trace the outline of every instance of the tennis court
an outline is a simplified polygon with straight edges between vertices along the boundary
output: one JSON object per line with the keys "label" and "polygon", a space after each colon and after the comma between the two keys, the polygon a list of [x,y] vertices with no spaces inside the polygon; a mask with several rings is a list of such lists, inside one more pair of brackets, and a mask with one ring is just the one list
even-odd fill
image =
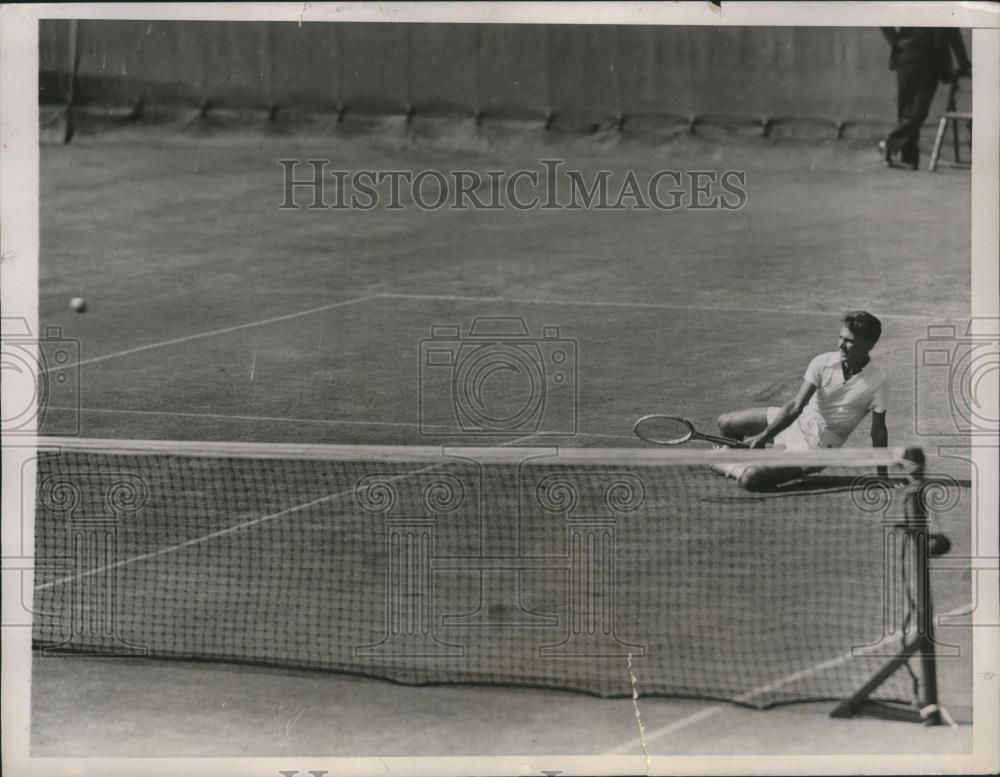
{"label": "tennis court", "polygon": [[[968,314],[968,173],[949,168],[934,176],[893,174],[877,167],[867,146],[685,137],[667,146],[622,142],[574,142],[559,148],[568,166],[579,170],[721,167],[747,170],[748,204],[739,212],[511,212],[279,210],[282,178],[275,159],[344,158],[358,169],[533,167],[554,150],[526,137],[458,155],[423,145],[400,150],[386,137],[274,140],[81,141],[42,150],[41,318],[80,342],[80,408],[50,407],[42,431],[91,438],[382,445],[438,444],[469,440],[421,427],[421,344],[438,324],[468,327],[476,317],[522,317],[533,333],[552,326],[578,349],[577,433],[567,438],[540,424],[517,443],[635,448],[630,424],[644,412],[673,411],[710,430],[718,413],[748,404],[778,404],[794,390],[812,353],[833,348],[841,308],[869,308],[882,317],[885,330],[877,351],[894,377],[889,444],[916,445],[914,352],[929,323],[961,323]],[[44,655],[35,661],[33,749],[44,754],[178,755],[591,753],[642,752],[632,701],[508,687],[405,687],[374,679],[239,665]],[[717,702],[644,697],[638,702],[650,754],[841,752],[960,752],[969,748],[971,727],[929,729],[914,745],[910,724],[867,719],[830,721],[830,705],[815,702],[757,713]],[[931,452],[927,470],[959,491],[940,520],[958,555],[970,548],[969,465]],[[941,703],[966,724],[972,703],[969,630],[949,627],[939,639],[962,647],[962,658],[938,661]],[[963,611],[971,601],[969,574],[951,570],[933,576],[937,612]],[[810,521],[832,520],[842,491],[809,498]],[[717,503],[738,497],[710,475],[693,483]],[[66,298],[80,294],[91,304],[86,316],[66,313]],[[781,514],[784,496],[742,495]],[[296,549],[276,543],[273,558],[294,565]],[[860,427],[852,445],[867,446],[866,429]],[[509,434],[474,442],[511,443]],[[156,601],[154,573],[145,582]],[[776,552],[796,556],[791,542]]]}
{"label": "tennis court", "polygon": [[[316,756],[958,754],[972,753],[972,577],[960,560],[974,554],[973,470],[952,412],[952,378],[922,361],[931,326],[965,333],[970,317],[970,170],[945,158],[935,174],[883,167],[874,148],[884,99],[871,74],[884,64],[863,30],[779,29],[744,38],[738,30],[462,25],[273,25],[58,22],[43,25],[41,170],[39,320],[73,356],[49,367],[52,389],[39,429],[59,451],[39,453],[37,491],[31,744],[32,756]],[[889,446],[924,449],[932,532],[948,535],[952,551],[929,561],[937,646],[937,696],[951,725],[920,727],[887,714],[922,697],[927,667],[901,669],[872,695],[886,704],[881,717],[830,718],[830,711],[887,659],[878,640],[893,579],[922,591],[922,574],[886,568],[886,527],[913,508],[907,488],[858,492],[858,476],[874,471],[866,422],[845,446],[864,450],[787,490],[751,494],[709,470],[710,452],[665,461],[632,435],[635,419],[656,411],[684,417],[709,432],[722,412],[788,401],[813,355],[835,349],[843,310],[868,309],[884,324],[875,355],[890,373]],[[286,185],[309,176],[309,160],[325,160],[331,170],[472,175],[478,200],[504,195],[509,207],[427,207],[413,189],[394,207],[309,208],[310,190]],[[674,172],[683,206],[510,207],[533,192],[510,184],[518,173],[547,182],[636,180],[640,193],[663,171]],[[697,174],[735,175],[744,196],[736,205],[697,207]],[[478,342],[500,342],[507,369],[474,359]],[[660,114],[665,94],[694,106],[692,115]],[[924,611],[926,592],[899,602],[903,614]],[[382,47],[407,47],[414,73]],[[201,58],[181,57],[171,41],[187,42]],[[73,479],[77,502],[67,501],[62,477]],[[472,446],[491,446],[482,466]]]}
{"label": "tennis court", "polygon": [[[899,383],[893,441],[918,443],[913,426],[913,354],[929,322],[965,324],[969,290],[967,215],[970,195],[967,173],[955,170],[932,176],[906,176],[872,167],[869,150],[818,144],[721,143],[692,138],[663,147],[603,145],[566,154],[567,168],[641,170],[710,164],[748,170],[748,204],[740,211],[383,211],[281,211],[282,175],[275,159],[306,159],[323,154],[350,159],[352,170],[461,165],[453,152],[395,151],[337,138],[314,143],[75,144],[43,150],[41,318],[82,343],[83,431],[87,436],[114,436],[137,420],[150,437],[315,442],[417,442],[418,348],[436,323],[469,326],[476,316],[522,316],[529,327],[555,326],[579,344],[580,437],[630,437],[628,422],[649,408],[668,406],[706,427],[726,408],[783,397],[803,371],[792,350],[805,341],[821,349],[833,341],[843,301],[882,312],[887,324],[879,354]],[[477,155],[474,165],[536,168],[551,148],[512,143],[492,157]],[[87,315],[66,315],[66,298],[86,295],[93,307]],[[120,381],[124,368],[143,389],[135,390]],[[58,407],[44,429],[59,434]],[[250,425],[226,415],[269,419]],[[742,365],[739,382],[724,365]]]}

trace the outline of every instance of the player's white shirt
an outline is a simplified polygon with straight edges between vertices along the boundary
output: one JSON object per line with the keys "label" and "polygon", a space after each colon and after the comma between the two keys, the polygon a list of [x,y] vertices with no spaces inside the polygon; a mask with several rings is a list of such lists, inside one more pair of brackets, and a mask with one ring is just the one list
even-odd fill
{"label": "player's white shirt", "polygon": [[803,379],[817,388],[797,422],[801,432],[812,441],[812,447],[839,447],[843,444],[869,411],[883,413],[887,411],[888,395],[888,382],[886,369],[871,358],[862,370],[845,381],[840,352],[834,351],[818,355],[810,362]]}

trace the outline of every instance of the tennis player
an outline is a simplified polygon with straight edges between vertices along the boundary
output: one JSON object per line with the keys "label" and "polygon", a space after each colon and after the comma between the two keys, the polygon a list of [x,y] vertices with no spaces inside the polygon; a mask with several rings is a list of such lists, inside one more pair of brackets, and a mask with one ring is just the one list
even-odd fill
{"label": "tennis player", "polygon": [[[796,396],[780,407],[760,407],[727,413],[719,417],[718,424],[723,436],[746,441],[751,448],[763,448],[769,444],[790,451],[841,447],[868,412],[872,412],[871,437],[873,447],[888,447],[888,435],[886,420],[888,386],[886,369],[869,354],[881,336],[881,322],[866,311],[851,311],[843,316],[838,350],[821,354],[811,360]],[[714,471],[736,479],[742,487],[752,491],[766,490],[817,471],[809,468],[733,464],[713,466]]]}

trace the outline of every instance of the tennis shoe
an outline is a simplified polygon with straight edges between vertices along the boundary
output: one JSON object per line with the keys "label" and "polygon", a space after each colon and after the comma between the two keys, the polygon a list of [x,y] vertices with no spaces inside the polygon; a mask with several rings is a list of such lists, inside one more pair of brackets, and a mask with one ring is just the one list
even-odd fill
{"label": "tennis shoe", "polygon": [[878,150],[883,163],[885,167],[895,167],[894,163],[892,159],[892,155],[887,142],[884,138],[878,142]]}
{"label": "tennis shoe", "polygon": [[[733,477],[733,471],[734,465],[730,464],[710,464],[710,469],[717,474],[727,477]],[[721,444],[712,444],[712,450],[730,450],[729,446]]]}

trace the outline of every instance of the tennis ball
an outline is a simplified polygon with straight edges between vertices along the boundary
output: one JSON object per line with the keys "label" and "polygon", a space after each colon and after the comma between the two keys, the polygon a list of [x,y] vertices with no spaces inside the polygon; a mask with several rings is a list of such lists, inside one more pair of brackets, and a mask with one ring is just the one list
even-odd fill
{"label": "tennis ball", "polygon": [[81,297],[74,297],[70,302],[70,307],[75,311],[79,313],[84,313],[87,309],[87,303],[85,299]]}

